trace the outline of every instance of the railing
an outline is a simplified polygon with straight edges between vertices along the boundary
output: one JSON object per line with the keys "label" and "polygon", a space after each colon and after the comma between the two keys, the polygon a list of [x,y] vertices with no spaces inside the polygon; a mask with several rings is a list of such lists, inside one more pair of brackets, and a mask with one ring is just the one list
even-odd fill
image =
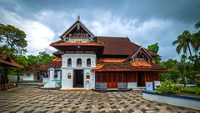
{"label": "railing", "polygon": [[128,84],[123,82],[119,82],[121,83],[118,83],[118,89],[127,89],[128,88]]}
{"label": "railing", "polygon": [[[107,82],[96,82],[95,87],[95,89],[107,89],[108,87],[107,86]],[[120,82],[118,83],[117,84],[117,89],[127,89],[128,88],[128,84],[125,82]]]}
{"label": "railing", "polygon": [[107,89],[107,83],[100,82],[96,82],[95,87],[95,89],[99,89],[103,90]]}

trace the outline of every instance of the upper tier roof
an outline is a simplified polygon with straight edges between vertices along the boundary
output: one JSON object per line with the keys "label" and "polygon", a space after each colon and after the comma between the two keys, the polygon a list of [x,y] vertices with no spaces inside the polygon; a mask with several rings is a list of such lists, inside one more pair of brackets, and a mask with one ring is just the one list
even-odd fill
{"label": "upper tier roof", "polygon": [[[78,50],[77,47],[79,47],[83,49],[78,49],[82,51],[87,50],[93,50],[97,51],[98,49],[98,53],[102,53],[104,55],[124,55],[129,56],[135,53],[141,46],[138,45],[130,41],[128,37],[119,37],[101,36],[95,36],[80,20],[80,18],[77,18],[77,21],[64,32],[61,36],[61,38],[62,40],[49,44],[59,50],[64,51],[69,51]],[[155,56],[156,56],[156,54],[152,52],[147,50],[147,51],[152,57]],[[59,52],[55,53],[55,54],[59,56]]]}
{"label": "upper tier roof", "polygon": [[[96,36],[97,40],[97,42],[101,42],[102,43],[102,41],[104,46],[103,55],[130,55],[136,52],[141,46],[138,45],[130,41],[129,38],[125,37],[110,37],[100,36]],[[96,47],[98,44],[99,43],[71,43],[65,42],[61,40],[56,42],[55,42],[50,45],[52,46],[57,45],[64,46],[81,45],[81,46],[85,45],[90,46],[88,45],[93,46],[95,45]],[[153,52],[146,49],[145,49],[152,57],[157,55]],[[61,52],[56,52],[56,54],[59,53],[63,53]],[[99,44],[99,46],[103,45],[101,44]]]}

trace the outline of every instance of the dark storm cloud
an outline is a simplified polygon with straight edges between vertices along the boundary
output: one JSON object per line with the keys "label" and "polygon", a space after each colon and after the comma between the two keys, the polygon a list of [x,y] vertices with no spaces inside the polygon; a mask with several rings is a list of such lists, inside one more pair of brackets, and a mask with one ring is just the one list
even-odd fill
{"label": "dark storm cloud", "polygon": [[27,17],[31,17],[32,14],[44,10],[66,11],[66,13],[70,13],[71,12],[75,9],[79,10],[79,12],[82,12],[82,10],[86,10],[85,14],[89,15],[91,10],[98,9],[102,9],[111,11],[114,15],[119,15],[131,18],[137,18],[142,21],[152,18],[170,19],[174,20],[188,23],[195,22],[200,19],[200,12],[199,8],[200,4],[200,0],[103,0],[96,1],[94,0],[20,0],[16,1],[10,0],[0,1],[2,7],[5,7],[10,9],[11,10],[16,11],[17,7],[22,7],[20,8],[18,13],[20,13]]}
{"label": "dark storm cloud", "polygon": [[155,43],[159,43],[160,48],[159,53],[163,59],[174,58],[178,58],[174,46],[170,43],[173,42],[179,34],[180,34],[186,29],[194,32],[194,24],[200,20],[200,12],[199,8],[200,4],[200,0],[97,0],[99,1],[91,0],[0,0],[0,23],[4,23],[11,24],[23,29],[29,35],[28,39],[35,43],[41,42],[41,40],[47,43],[39,44],[30,44],[30,49],[44,49],[47,51],[53,51],[51,47],[49,50],[49,43],[59,39],[59,35],[67,29],[76,19],[75,19],[78,13],[81,15],[81,19],[84,24],[96,35],[127,36],[134,42],[140,44],[146,47],[150,44]]}

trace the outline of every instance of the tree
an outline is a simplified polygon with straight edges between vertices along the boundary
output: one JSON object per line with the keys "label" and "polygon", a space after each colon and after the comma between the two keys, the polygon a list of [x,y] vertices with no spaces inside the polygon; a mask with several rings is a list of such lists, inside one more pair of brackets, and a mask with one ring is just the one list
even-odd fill
{"label": "tree", "polygon": [[16,55],[14,58],[16,61],[24,67],[27,67],[28,65],[28,61],[26,56],[22,55]]}
{"label": "tree", "polygon": [[185,67],[185,56],[183,54],[182,58],[181,63],[180,61],[177,65],[177,69],[180,71],[180,75],[183,81],[184,85],[185,86],[186,86],[186,82],[185,69],[186,65]]}
{"label": "tree", "polygon": [[178,63],[178,61],[172,59],[168,59],[167,61],[160,62],[160,64],[159,65],[167,69],[168,71],[165,73],[161,73],[161,79],[162,81],[166,81],[167,80],[172,81],[176,83],[179,83],[180,72],[178,71],[176,66]]}
{"label": "tree", "polygon": [[39,63],[46,64],[53,60],[55,57],[56,56],[52,56],[45,52],[39,52],[39,55],[37,56],[38,60]]}
{"label": "tree", "polygon": [[34,55],[29,55],[27,56],[28,64],[29,65],[37,65],[39,62],[38,57]]}
{"label": "tree", "polygon": [[0,54],[6,55],[12,57],[13,57],[13,53],[11,49],[10,49],[6,46],[0,46]]}
{"label": "tree", "polygon": [[157,54],[159,49],[158,43],[154,43],[156,44],[152,44],[148,46],[148,50],[152,51]]}
{"label": "tree", "polygon": [[196,29],[199,29],[199,31],[197,32],[192,34],[193,39],[192,42],[193,40],[194,49],[197,55],[198,50],[200,49],[200,21],[196,23],[195,26]]}
{"label": "tree", "polygon": [[174,46],[177,45],[176,50],[179,55],[181,52],[182,50],[184,54],[187,54],[188,49],[191,57],[192,55],[191,48],[190,47],[192,44],[191,45],[192,41],[192,36],[188,30],[185,30],[182,34],[177,37],[177,40],[176,40],[172,43]]}
{"label": "tree", "polygon": [[152,59],[157,63],[159,63],[161,60],[161,56],[158,55],[158,52],[159,48],[158,43],[154,43],[156,44],[152,44],[148,46],[148,50],[149,50],[157,54],[157,56]]}
{"label": "tree", "polygon": [[195,28],[199,29],[200,27],[200,21],[199,21],[195,24]]}
{"label": "tree", "polygon": [[25,38],[26,38],[26,36],[25,32],[11,25],[6,25],[0,24],[0,45],[6,47],[11,50],[14,54],[21,54],[25,52],[26,52],[27,42]]}

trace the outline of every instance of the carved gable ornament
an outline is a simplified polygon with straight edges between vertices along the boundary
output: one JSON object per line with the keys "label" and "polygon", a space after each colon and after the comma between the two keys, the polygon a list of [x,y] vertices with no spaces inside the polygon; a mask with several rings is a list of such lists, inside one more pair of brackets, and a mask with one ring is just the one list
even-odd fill
{"label": "carved gable ornament", "polygon": [[141,46],[138,50],[138,51],[135,52],[131,58],[133,59],[130,61],[151,61],[152,59],[151,55]]}
{"label": "carved gable ornament", "polygon": [[64,41],[69,42],[77,42],[75,43],[79,42],[77,43],[86,42],[93,42],[94,40],[94,35],[79,21],[81,20],[77,20],[68,30],[64,32],[64,33],[61,37]]}

